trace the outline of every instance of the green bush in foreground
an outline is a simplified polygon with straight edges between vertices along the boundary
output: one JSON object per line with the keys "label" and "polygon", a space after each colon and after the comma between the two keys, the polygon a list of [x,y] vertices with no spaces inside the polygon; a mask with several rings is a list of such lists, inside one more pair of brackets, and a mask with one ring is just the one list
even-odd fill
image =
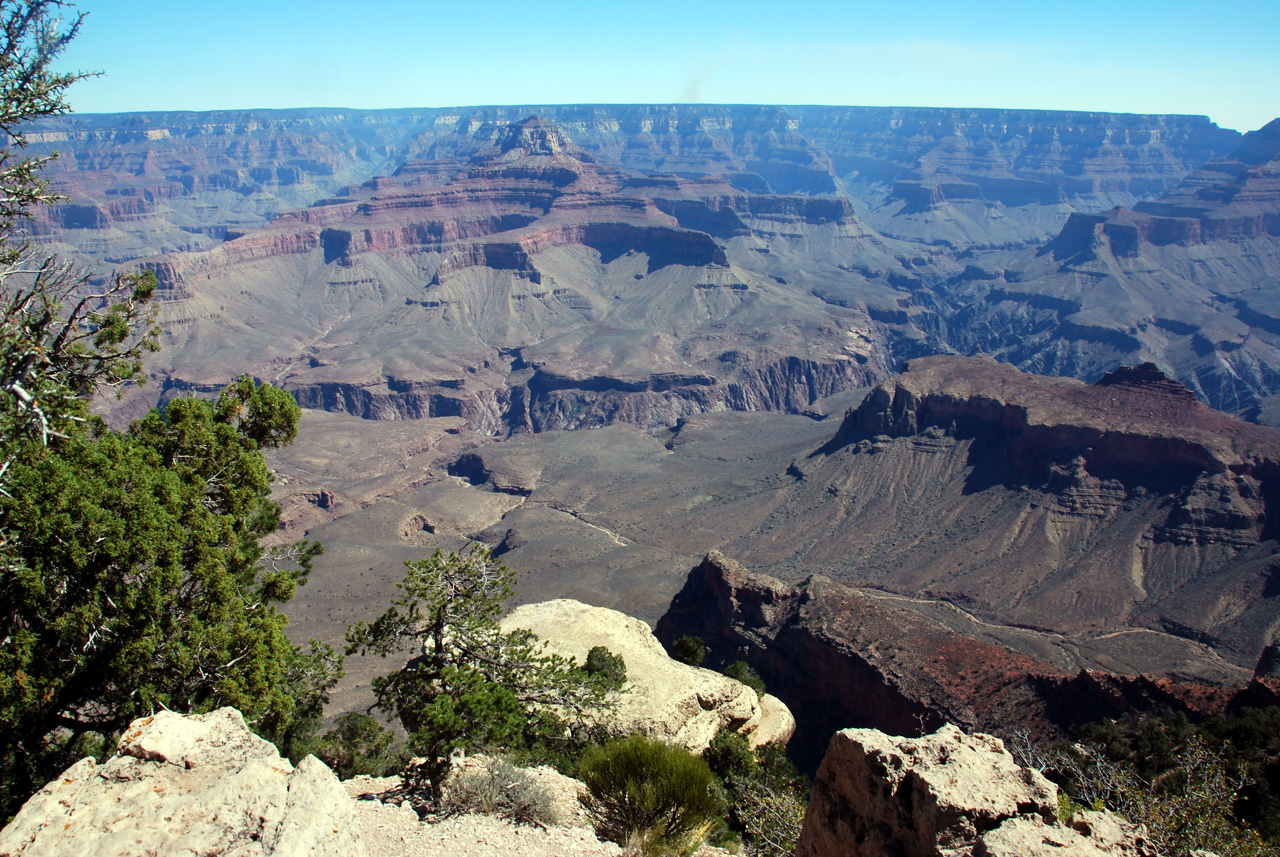
{"label": "green bush in foreground", "polygon": [[302,757],[309,754],[315,755],[329,766],[339,778],[345,780],[357,776],[388,777],[399,772],[409,760],[407,748],[395,739],[395,734],[370,715],[358,712],[349,712],[338,717],[333,728],[317,738],[309,738],[296,742],[291,757],[295,763]]}
{"label": "green bush in foreground", "polygon": [[794,852],[806,809],[810,783],[807,777],[800,773],[785,755],[785,747],[769,743],[753,751],[744,735],[723,728],[713,739],[703,756],[714,774],[722,780],[733,801],[727,819],[730,829],[741,835],[755,857],[786,857]]}
{"label": "green bush in foreground", "polygon": [[647,855],[688,855],[694,852],[719,824],[725,807],[707,762],[683,749],[634,734],[623,740],[586,751],[579,765],[579,777],[588,790],[581,800],[599,836]]}

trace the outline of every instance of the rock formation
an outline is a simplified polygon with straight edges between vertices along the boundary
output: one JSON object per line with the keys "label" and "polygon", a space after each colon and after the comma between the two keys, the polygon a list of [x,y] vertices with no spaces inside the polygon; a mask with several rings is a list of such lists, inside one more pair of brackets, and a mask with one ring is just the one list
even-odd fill
{"label": "rock formation", "polygon": [[[1039,286],[1018,287],[1050,274],[1028,255],[1072,214],[1093,217],[1110,206],[1147,204],[1207,163],[1230,154],[1241,138],[1198,117],[1131,116],[1033,111],[636,105],[388,111],[290,111],[65,118],[32,128],[33,146],[68,150],[56,165],[59,188],[76,200],[37,226],[41,237],[79,247],[95,261],[141,265],[158,271],[171,340],[156,368],[161,386],[202,385],[244,372],[283,381],[305,405],[383,419],[462,415],[482,435],[628,423],[656,429],[706,410],[805,409],[818,398],[887,377],[906,356],[982,347],[1024,367],[1092,377],[1120,361],[1116,348],[1150,340],[1099,324],[1071,295],[1036,295]],[[1243,411],[1271,389],[1264,370],[1207,375],[1196,389],[1215,405]],[[1033,318],[1020,354],[999,325],[972,325],[974,314],[1003,313],[1009,300]],[[1064,365],[1051,343],[1103,335]],[[1203,328],[1175,307],[1160,308],[1155,320]],[[1064,317],[1046,342],[1046,311]]]}
{"label": "rock formation", "polygon": [[[668,644],[685,633],[703,637],[713,662],[744,658],[756,668],[770,688],[795,712],[798,726],[790,751],[801,764],[815,768],[832,733],[848,727],[866,727],[909,736],[948,722],[1009,735],[1023,730],[1041,740],[1061,740],[1082,724],[1150,711],[1195,713],[1228,706],[1237,690],[1138,676],[1115,675],[1095,670],[1071,670],[1012,649],[1009,643],[1033,650],[1037,641],[1048,651],[1048,642],[1023,629],[978,629],[976,622],[968,634],[957,632],[934,615],[923,615],[909,603],[872,590],[846,587],[817,575],[794,587],[746,568],[715,552],[698,565],[657,626],[657,637]],[[1074,643],[1087,649],[1088,639]]]}
{"label": "rock formation", "polygon": [[325,764],[309,755],[295,769],[271,744],[251,733],[236,710],[226,708],[204,715],[184,716],[165,711],[133,722],[122,738],[115,755],[101,765],[88,758],[78,762],[30,799],[0,835],[0,856],[37,857],[41,855],[108,854],[118,857],[216,854],[228,857],[324,857],[359,857],[365,852],[353,829],[354,804]]}
{"label": "rock formation", "polygon": [[1058,822],[1057,788],[1035,770],[1018,767],[999,739],[983,734],[967,735],[949,724],[933,734],[916,739],[893,738],[875,730],[849,729],[835,735],[817,776],[796,851],[797,857],[879,857],[888,853],[918,857],[995,857],[1069,855],[1076,857],[1154,857],[1155,851],[1145,840],[1145,831],[1105,812],[1078,812],[1066,825]]}
{"label": "rock formation", "polygon": [[611,724],[622,733],[638,732],[680,745],[696,753],[702,752],[722,727],[745,734],[753,747],[772,742],[787,743],[796,725],[788,708],[774,696],[758,697],[755,691],[737,681],[710,670],[694,667],[670,659],[644,622],[619,612],[566,599],[520,606],[502,620],[503,630],[526,628],[547,641],[549,651],[584,662],[591,648],[602,645],[623,658],[627,668],[627,691],[621,696]]}

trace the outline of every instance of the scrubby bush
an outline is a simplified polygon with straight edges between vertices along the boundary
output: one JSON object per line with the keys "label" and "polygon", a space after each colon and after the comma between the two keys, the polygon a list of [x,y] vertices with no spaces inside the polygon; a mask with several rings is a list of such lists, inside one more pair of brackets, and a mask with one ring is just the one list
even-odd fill
{"label": "scrubby bush", "polygon": [[549,790],[526,771],[500,758],[488,759],[482,766],[454,774],[449,780],[446,793],[445,808],[450,813],[478,813],[493,815],[519,823],[546,826],[558,823],[553,798]]}
{"label": "scrubby bush", "polygon": [[1241,783],[1231,810],[1238,823],[1248,825],[1273,844],[1280,844],[1280,705],[1262,708],[1245,708],[1226,714],[1214,714],[1199,723],[1192,723],[1183,715],[1106,722],[1085,727],[1081,734],[1082,739],[1101,748],[1108,760],[1130,764],[1143,779],[1156,780],[1183,766],[1183,750],[1192,739],[1198,737],[1209,746],[1219,750],[1228,775]]}
{"label": "scrubby bush", "polygon": [[599,835],[622,846],[634,848],[646,855],[691,855],[720,824],[725,805],[707,762],[684,749],[637,735],[586,752],[579,766],[579,777],[588,790],[580,799]]}
{"label": "scrubby bush", "polygon": [[724,670],[724,675],[740,682],[756,691],[758,696],[763,696],[766,692],[766,686],[763,680],[755,670],[744,661],[739,660],[729,664]]}
{"label": "scrubby bush", "polygon": [[700,636],[684,635],[675,640],[672,646],[672,657],[681,662],[693,666],[701,666],[706,656],[706,648],[703,640]]}
{"label": "scrubby bush", "polygon": [[334,727],[317,738],[297,742],[292,755],[294,763],[309,753],[324,761],[342,780],[357,776],[390,776],[399,772],[409,760],[408,749],[395,739],[394,733],[380,724],[375,718],[361,712],[349,712],[337,718]]}
{"label": "scrubby bush", "polygon": [[590,675],[599,677],[609,685],[613,687],[620,688],[625,684],[627,676],[625,662],[622,656],[613,653],[603,646],[595,646],[589,651],[584,666],[585,671]]}
{"label": "scrubby bush", "polygon": [[727,817],[729,828],[742,836],[751,854],[778,857],[792,854],[803,822],[810,782],[785,755],[785,748],[777,744],[767,744],[753,751],[745,736],[723,728],[713,739],[703,756],[714,774],[722,780],[733,801]]}
{"label": "scrubby bush", "polygon": [[[1187,857],[1202,850],[1234,857],[1280,857],[1280,849],[1266,843],[1255,830],[1241,823],[1232,810],[1249,778],[1229,765],[1225,746],[1212,747],[1199,734],[1189,733],[1183,740],[1165,745],[1165,739],[1151,733],[1137,742],[1153,755],[1140,760],[1127,757],[1123,742],[1112,747],[1091,743],[1076,743],[1043,750],[1023,738],[1015,738],[1010,745],[1019,763],[1039,769],[1058,784],[1069,797],[1060,801],[1060,814],[1068,814],[1079,808],[1108,809],[1147,829],[1150,840],[1162,857]],[[1149,728],[1137,724],[1137,734]]]}
{"label": "scrubby bush", "polygon": [[735,795],[735,813],[743,822],[743,835],[749,846],[751,854],[757,857],[789,857],[794,853],[803,824],[807,805],[802,796],[787,788],[773,789],[758,781],[748,781]]}

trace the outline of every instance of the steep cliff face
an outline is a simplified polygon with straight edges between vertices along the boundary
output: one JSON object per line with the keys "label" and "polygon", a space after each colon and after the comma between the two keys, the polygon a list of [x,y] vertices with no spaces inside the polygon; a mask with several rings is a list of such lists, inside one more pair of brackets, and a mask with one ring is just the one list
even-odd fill
{"label": "steep cliff face", "polygon": [[[726,343],[719,353],[759,349],[759,366],[789,357],[875,382],[915,355],[983,350],[1027,370],[1094,379],[1115,366],[1154,358],[1214,406],[1264,419],[1263,400],[1280,387],[1280,313],[1266,298],[1280,256],[1264,245],[1244,252],[1232,242],[1274,242],[1266,128],[1245,141],[1203,118],[1042,111],[718,106],[552,106],[401,111],[290,111],[66,117],[32,128],[36,149],[62,149],[55,183],[75,201],[31,227],[39,237],[75,246],[94,263],[140,264],[165,273],[166,297],[199,298],[167,319],[175,333],[166,351],[207,343],[156,371],[184,382],[206,383],[191,366],[295,380],[299,388],[338,383],[373,389],[403,367],[380,373],[369,354],[360,373],[312,372],[307,349],[319,342],[414,340],[413,329],[431,330],[437,350],[504,352],[539,342],[565,357],[550,369],[556,375],[633,381],[640,358],[615,332],[657,331],[676,340],[657,371],[739,381],[717,366],[710,342]],[[658,427],[702,407],[704,390],[690,389],[682,401],[595,405],[590,396],[560,402],[518,425],[596,425],[612,416]],[[224,330],[270,326],[218,351],[197,331],[220,318]],[[791,393],[746,381],[741,398],[773,405]],[[1190,245],[1214,248],[1210,257],[1177,258]],[[734,407],[735,394],[708,400],[708,407]],[[245,320],[265,311],[278,315],[271,326]],[[836,368],[838,359],[853,359],[861,370]],[[426,310],[390,315],[391,304]],[[1035,249],[1055,235],[1052,253]]]}
{"label": "steep cliff face", "polygon": [[806,567],[840,579],[956,601],[986,617],[1074,634],[1117,625],[1149,627],[1210,641],[1239,665],[1252,664],[1271,633],[1269,582],[1274,561],[1280,480],[1280,440],[1272,431],[1250,426],[1203,406],[1152,367],[1118,372],[1095,384],[1025,375],[995,361],[966,358],[929,358],[908,362],[905,373],[873,390],[845,419],[829,443],[791,468],[797,482],[785,507],[792,522],[773,536],[767,523],[760,539],[738,537],[727,542],[728,549],[787,577]]}
{"label": "steep cliff face", "polygon": [[878,729],[896,735],[917,735],[948,723],[1010,735],[1021,729],[1045,741],[1067,736],[1077,725],[1149,711],[1182,711],[1195,713],[1225,706],[1238,690],[1140,676],[1068,670],[995,643],[957,632],[905,602],[815,576],[792,587],[766,575],[749,572],[737,562],[713,551],[692,572],[655,629],[666,646],[685,633],[703,637],[716,664],[744,658],[758,670],[768,686],[796,714],[797,728],[791,754],[805,765],[816,766],[835,731],[852,727]]}

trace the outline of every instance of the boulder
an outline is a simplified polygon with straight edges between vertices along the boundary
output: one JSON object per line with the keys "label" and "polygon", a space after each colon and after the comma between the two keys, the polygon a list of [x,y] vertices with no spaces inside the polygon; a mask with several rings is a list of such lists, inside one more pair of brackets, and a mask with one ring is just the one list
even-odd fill
{"label": "boulder", "polygon": [[713,671],[684,664],[670,658],[646,622],[614,610],[591,606],[567,598],[518,607],[501,621],[503,630],[528,629],[547,642],[548,651],[584,662],[589,650],[600,645],[623,657],[627,670],[627,692],[620,697],[614,724],[623,732],[637,732],[682,746],[697,754],[703,751],[723,726],[743,733],[754,746],[770,742],[786,743],[795,729],[795,720],[783,702],[767,695],[762,700],[750,687]]}
{"label": "boulder", "polygon": [[898,854],[910,857],[1011,857],[1015,855],[1112,855],[1116,857],[1150,857],[1155,854],[1145,842],[1145,832],[1108,813],[1078,813],[1067,826],[1058,822],[1057,788],[1039,772],[1018,766],[998,738],[981,734],[967,735],[950,723],[933,734],[914,739],[891,736],[877,730],[849,729],[836,734],[818,773],[796,851],[797,857],[865,857]]}
{"label": "boulder", "polygon": [[216,854],[226,857],[362,857],[365,852],[354,830],[354,804],[330,769],[311,755],[294,767],[280,756],[273,745],[251,733],[238,710],[224,708],[208,714],[186,716],[166,711],[134,721],[121,739],[116,755],[100,765],[89,757],[78,762],[26,802],[12,822],[0,832],[0,857],[69,857],[73,855],[110,855],[117,857]]}

